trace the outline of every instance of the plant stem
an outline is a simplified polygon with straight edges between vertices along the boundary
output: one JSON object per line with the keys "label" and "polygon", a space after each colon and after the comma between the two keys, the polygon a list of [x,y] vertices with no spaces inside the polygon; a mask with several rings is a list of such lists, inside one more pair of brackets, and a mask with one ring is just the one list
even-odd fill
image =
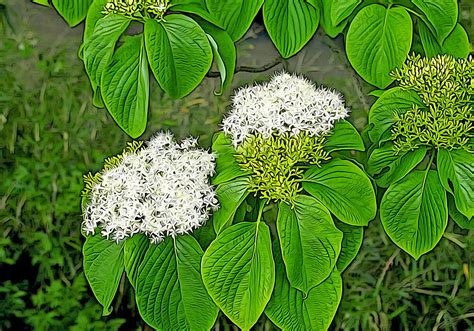
{"label": "plant stem", "polygon": [[445,238],[449,240],[463,249],[467,248],[466,247],[466,244],[465,244],[459,240],[455,234],[447,232],[446,231],[443,235]]}
{"label": "plant stem", "polygon": [[423,21],[423,19],[422,15],[421,15],[415,11],[411,9],[404,6],[403,6],[405,10],[406,10],[416,16],[422,19]]}
{"label": "plant stem", "polygon": [[[235,73],[241,72],[258,73],[264,72],[282,63],[284,61],[280,58],[276,58],[273,62],[266,64],[261,67],[240,66],[237,67],[234,72]],[[220,73],[212,71],[205,75],[209,78],[216,78],[220,77]]]}
{"label": "plant stem", "polygon": [[257,224],[260,223],[261,219],[262,219],[263,211],[264,208],[267,201],[266,199],[262,199],[259,204],[259,207],[257,219]]}
{"label": "plant stem", "polygon": [[428,172],[430,169],[434,159],[436,152],[435,148],[432,148],[431,150],[431,154],[430,159],[427,166],[426,171]]}

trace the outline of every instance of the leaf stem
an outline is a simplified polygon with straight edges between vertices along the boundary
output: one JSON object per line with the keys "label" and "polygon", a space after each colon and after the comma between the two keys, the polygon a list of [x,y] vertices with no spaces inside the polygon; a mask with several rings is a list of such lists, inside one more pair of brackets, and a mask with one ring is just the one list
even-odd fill
{"label": "leaf stem", "polygon": [[267,201],[266,199],[261,199],[263,200],[260,200],[258,213],[257,220],[257,224],[259,224],[262,218],[263,212],[263,210]]}
{"label": "leaf stem", "polygon": [[[273,62],[266,64],[261,67],[240,66],[239,66],[235,69],[234,73],[242,72],[259,73],[264,72],[282,63],[283,60],[280,58],[276,58]],[[220,77],[220,73],[218,72],[211,71],[207,73],[206,77],[211,78],[216,78]]]}
{"label": "leaf stem", "polygon": [[405,6],[402,6],[403,8],[412,14],[416,16],[426,25],[430,28],[431,31],[432,27],[432,26],[428,20],[422,15],[414,10],[409,8]]}
{"label": "leaf stem", "polygon": [[431,149],[431,154],[430,159],[428,163],[427,167],[425,171],[428,172],[430,169],[434,159],[436,152],[434,148]]}
{"label": "leaf stem", "polygon": [[457,238],[456,234],[447,232],[445,232],[442,236],[449,240],[463,249],[467,248],[466,247],[466,244],[465,244]]}
{"label": "leaf stem", "polygon": [[423,17],[417,12],[405,6],[403,6],[404,9],[416,16],[420,18],[424,21]]}

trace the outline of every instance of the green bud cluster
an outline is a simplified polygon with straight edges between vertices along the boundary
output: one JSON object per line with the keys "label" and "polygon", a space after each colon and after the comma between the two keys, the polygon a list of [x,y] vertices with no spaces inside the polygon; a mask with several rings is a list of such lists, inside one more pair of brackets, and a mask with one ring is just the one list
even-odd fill
{"label": "green bud cluster", "polygon": [[467,60],[463,59],[456,59],[447,55],[441,55],[431,59],[413,55],[410,55],[407,61],[400,69],[396,69],[392,74],[402,88],[415,91],[420,97],[426,108],[414,106],[409,111],[395,116],[395,122],[392,128],[392,138],[397,153],[402,151],[413,150],[422,145],[432,146],[438,148],[452,149],[467,148],[473,132],[474,126],[473,98],[474,94],[474,62],[471,57]]}
{"label": "green bud cluster", "polygon": [[303,176],[305,166],[310,165],[320,166],[321,162],[330,159],[329,154],[323,149],[325,138],[323,137],[310,136],[307,132],[301,132],[297,135],[292,135],[288,133],[282,135],[274,134],[267,138],[259,134],[247,138],[237,149],[236,159],[242,169],[251,171],[249,186],[249,191],[261,194],[262,198],[275,201],[284,201],[293,204],[297,195],[302,189],[300,183]]}
{"label": "green bud cluster", "polygon": [[123,15],[129,17],[152,17],[161,20],[169,7],[169,0],[110,0],[105,4],[103,13],[107,14],[111,13]]}
{"label": "green bud cluster", "polygon": [[[122,153],[105,159],[104,162],[103,171],[107,171],[119,165],[123,160],[124,156],[136,153],[141,149],[143,145],[143,141],[131,141],[133,142],[128,142]],[[94,186],[102,181],[101,173],[100,171],[94,174],[90,172],[83,176],[84,186],[80,196],[88,198],[90,195],[91,191]]]}

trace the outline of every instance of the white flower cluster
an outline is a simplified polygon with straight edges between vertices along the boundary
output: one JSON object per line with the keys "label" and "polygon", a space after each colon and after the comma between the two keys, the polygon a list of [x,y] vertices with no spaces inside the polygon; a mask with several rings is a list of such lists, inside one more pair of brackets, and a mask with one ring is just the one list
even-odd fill
{"label": "white flower cluster", "polygon": [[322,87],[317,88],[313,83],[302,77],[283,72],[276,75],[267,83],[245,87],[237,91],[233,99],[233,104],[230,113],[223,121],[223,130],[225,134],[231,136],[235,148],[252,134],[261,133],[264,137],[268,137],[275,132],[282,134],[289,132],[296,135],[303,130],[314,136],[328,133],[333,127],[335,122],[348,116],[349,110],[345,107],[343,97],[338,92]]}
{"label": "white flower cluster", "polygon": [[216,194],[208,178],[213,175],[215,166],[215,156],[203,150],[196,148],[197,140],[192,138],[184,140],[181,144],[177,144],[170,133],[160,133],[153,138],[143,147],[136,152],[125,155],[119,165],[101,173],[101,181],[92,187],[89,202],[85,210],[83,227],[86,234],[92,234],[100,227],[102,236],[119,241],[136,233],[143,233],[149,236],[155,244],[167,237],[187,233],[203,225],[209,217],[211,211],[218,208]]}

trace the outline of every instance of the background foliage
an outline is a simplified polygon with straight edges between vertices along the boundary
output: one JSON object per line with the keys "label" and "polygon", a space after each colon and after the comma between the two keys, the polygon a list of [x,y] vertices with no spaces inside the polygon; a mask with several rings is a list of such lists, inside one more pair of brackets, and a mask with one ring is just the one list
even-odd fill
{"label": "background foliage", "polygon": [[[59,17],[46,8],[32,5],[26,0],[0,0],[0,219],[0,329],[47,329],[98,330],[141,329],[145,326],[139,319],[128,289],[121,285],[113,314],[101,319],[101,308],[88,288],[81,270],[79,225],[81,221],[78,199],[82,184],[82,174],[89,170],[98,170],[104,157],[118,153],[124,145],[126,137],[106,112],[93,108],[89,83],[76,54],[82,31],[66,29]],[[348,330],[361,328],[365,330],[406,329],[468,329],[474,327],[474,312],[472,293],[474,285],[473,266],[474,236],[450,224],[440,244],[433,251],[416,262],[400,250],[389,240],[376,219],[366,231],[363,246],[356,259],[344,273],[344,287],[342,303],[333,325],[334,329]],[[341,90],[354,111],[353,121],[360,130],[364,126],[367,112],[373,100],[364,96],[371,90],[351,69],[343,52],[341,38],[332,41],[320,32],[300,54],[276,67],[305,73],[313,80]],[[211,135],[225,110],[227,96],[215,97],[214,90],[219,88],[219,81],[207,78],[202,85],[188,97],[174,102],[156,87],[151,97],[151,109],[147,135],[158,129],[170,129],[179,136],[201,135],[201,143],[209,147]],[[256,25],[238,45],[238,65],[261,66],[278,55],[260,26]],[[461,21],[472,39],[474,7],[470,1],[461,1]],[[267,78],[271,71],[259,75],[239,74],[235,77],[234,87],[251,80]],[[229,327],[228,321],[221,317],[216,328]],[[262,320],[257,328],[272,328],[270,321]],[[266,55],[260,58],[250,55],[258,53]]]}

